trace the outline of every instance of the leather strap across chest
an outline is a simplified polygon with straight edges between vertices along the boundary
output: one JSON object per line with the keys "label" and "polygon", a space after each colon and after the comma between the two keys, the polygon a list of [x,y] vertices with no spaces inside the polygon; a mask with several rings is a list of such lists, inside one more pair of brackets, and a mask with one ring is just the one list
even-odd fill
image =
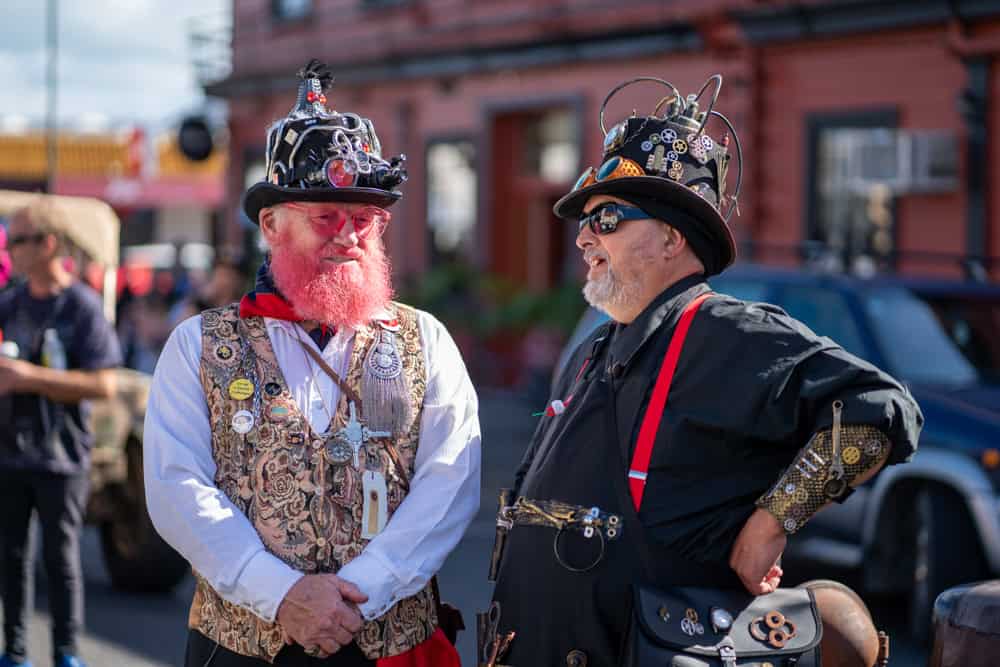
{"label": "leather strap across chest", "polygon": [[334,382],[349,400],[353,402],[360,410],[362,406],[361,400],[357,393],[334,371],[320,354],[314,349],[306,344],[297,336],[294,337],[305,352],[309,354],[314,361]]}
{"label": "leather strap across chest", "polygon": [[693,320],[699,308],[713,293],[709,292],[694,298],[686,307],[675,330],[661,366],[653,392],[643,419],[628,474],[629,489],[635,510],[639,510],[642,500],[654,444],[670,389],[684,343]]}

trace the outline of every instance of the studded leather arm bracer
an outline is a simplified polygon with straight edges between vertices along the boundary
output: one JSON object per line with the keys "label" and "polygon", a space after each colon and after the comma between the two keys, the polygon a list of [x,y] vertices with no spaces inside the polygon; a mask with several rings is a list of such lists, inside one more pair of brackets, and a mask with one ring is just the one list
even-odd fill
{"label": "studded leather arm bracer", "polygon": [[840,425],[840,412],[842,405],[838,400],[834,405],[834,427],[816,432],[772,488],[757,501],[756,506],[768,511],[778,519],[786,533],[791,534],[798,530],[820,509],[829,502],[845,499],[852,487],[869,472],[879,468],[888,456],[890,444],[886,435],[872,425]]}

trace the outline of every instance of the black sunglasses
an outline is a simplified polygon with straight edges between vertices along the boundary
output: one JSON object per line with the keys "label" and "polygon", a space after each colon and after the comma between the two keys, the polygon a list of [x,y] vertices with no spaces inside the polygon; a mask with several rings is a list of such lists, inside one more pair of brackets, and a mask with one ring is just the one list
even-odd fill
{"label": "black sunglasses", "polygon": [[40,242],[48,235],[44,233],[35,233],[31,234],[11,236],[8,239],[8,246],[11,247],[29,242],[36,243]]}
{"label": "black sunglasses", "polygon": [[648,219],[652,217],[645,211],[637,207],[613,203],[610,203],[599,207],[590,213],[580,217],[579,221],[578,234],[587,226],[596,235],[610,234],[615,231],[621,222],[631,220]]}

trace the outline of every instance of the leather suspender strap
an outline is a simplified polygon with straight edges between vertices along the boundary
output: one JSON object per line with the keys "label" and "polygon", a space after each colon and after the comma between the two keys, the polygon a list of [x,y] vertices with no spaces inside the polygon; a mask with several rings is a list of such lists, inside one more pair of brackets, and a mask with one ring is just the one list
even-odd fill
{"label": "leather suspender strap", "polygon": [[660,369],[659,374],[642,423],[628,474],[629,488],[636,511],[640,508],[654,444],[670,389],[671,384],[688,331],[696,313],[703,302],[713,294],[709,292],[697,297],[686,306],[671,340]]}
{"label": "leather suspender strap", "polygon": [[338,386],[343,393],[347,396],[349,400],[355,403],[359,410],[363,409],[360,398],[340,377],[327,363],[319,353],[296,336],[297,340],[301,346],[319,366]]}

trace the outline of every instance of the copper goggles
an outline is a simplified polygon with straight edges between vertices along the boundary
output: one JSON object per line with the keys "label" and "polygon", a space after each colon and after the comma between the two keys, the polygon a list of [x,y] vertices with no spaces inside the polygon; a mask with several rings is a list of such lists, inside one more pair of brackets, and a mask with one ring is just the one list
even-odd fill
{"label": "copper goggles", "polygon": [[305,214],[313,229],[319,234],[326,237],[332,237],[341,233],[349,219],[351,221],[355,234],[362,239],[380,236],[384,231],[391,219],[391,214],[387,211],[376,206],[369,205],[353,211],[347,211],[335,204],[319,204],[311,206],[297,203],[285,203],[287,207]]}
{"label": "copper goggles", "polygon": [[588,167],[580,176],[571,190],[576,191],[599,182],[625,177],[638,177],[647,175],[640,165],[632,160],[618,156],[607,159],[599,168]]}

